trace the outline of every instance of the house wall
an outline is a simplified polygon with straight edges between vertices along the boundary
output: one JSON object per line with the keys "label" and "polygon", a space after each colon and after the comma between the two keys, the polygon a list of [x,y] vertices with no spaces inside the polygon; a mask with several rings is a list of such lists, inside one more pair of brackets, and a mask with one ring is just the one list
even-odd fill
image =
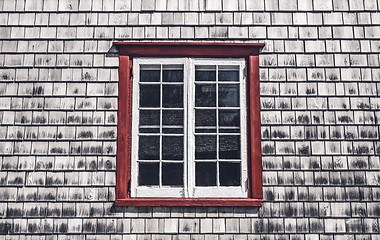
{"label": "house wall", "polygon": [[[379,57],[380,47],[380,1],[366,0],[158,0],[0,0],[0,235],[0,239],[72,239],[102,239],[290,239],[315,240],[380,239],[379,221],[380,211],[380,163],[379,159],[380,79]],[[118,77],[118,58],[105,56],[113,41],[201,41],[258,42],[267,44],[260,56],[263,181],[264,201],[262,208],[225,207],[114,207],[115,189]]]}

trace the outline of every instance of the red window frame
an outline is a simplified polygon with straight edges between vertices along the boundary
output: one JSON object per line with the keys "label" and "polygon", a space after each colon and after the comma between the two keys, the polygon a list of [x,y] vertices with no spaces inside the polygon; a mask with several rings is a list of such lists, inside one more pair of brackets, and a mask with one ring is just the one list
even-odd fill
{"label": "red window frame", "polygon": [[[117,155],[117,168],[116,199],[115,204],[118,206],[261,206],[263,197],[262,184],[261,136],[260,121],[260,102],[259,79],[259,52],[265,44],[257,43],[181,43],[177,42],[173,43],[161,42],[156,43],[144,42],[115,42],[114,45],[119,51],[119,77],[118,120]],[[130,198],[131,167],[132,119],[132,59],[135,57],[181,57],[204,58],[245,58],[247,68],[247,114],[248,180],[248,198]]]}

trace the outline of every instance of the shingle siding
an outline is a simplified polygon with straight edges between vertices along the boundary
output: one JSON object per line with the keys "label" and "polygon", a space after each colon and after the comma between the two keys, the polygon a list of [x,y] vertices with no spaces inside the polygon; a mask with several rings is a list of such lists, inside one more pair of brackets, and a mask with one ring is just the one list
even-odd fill
{"label": "shingle siding", "polygon": [[[380,239],[380,143],[379,136],[380,102],[380,2],[375,0],[255,0],[145,0],[141,1],[123,0],[0,0],[0,239],[96,239],[230,239],[375,240]],[[237,207],[114,207],[115,189],[118,78],[118,58],[105,56],[114,41],[196,41],[261,42],[267,44],[260,55],[261,105],[264,204],[260,209]]]}

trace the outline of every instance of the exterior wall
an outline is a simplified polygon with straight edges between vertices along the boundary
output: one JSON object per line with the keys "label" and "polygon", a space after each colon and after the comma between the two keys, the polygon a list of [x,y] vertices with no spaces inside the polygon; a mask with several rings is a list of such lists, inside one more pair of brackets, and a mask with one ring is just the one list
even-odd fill
{"label": "exterior wall", "polygon": [[[380,239],[380,163],[379,159],[380,79],[379,57],[380,45],[380,2],[375,0],[204,0],[138,0],[0,0],[0,235],[0,239],[22,239],[26,236],[36,239],[85,239],[118,239],[322,239],[326,240],[361,239]],[[133,40],[196,41],[234,41],[265,42],[266,46],[260,56],[264,203],[257,213],[255,208],[197,207],[114,207],[115,189],[118,76],[118,57],[104,57],[114,41],[129,41]]]}

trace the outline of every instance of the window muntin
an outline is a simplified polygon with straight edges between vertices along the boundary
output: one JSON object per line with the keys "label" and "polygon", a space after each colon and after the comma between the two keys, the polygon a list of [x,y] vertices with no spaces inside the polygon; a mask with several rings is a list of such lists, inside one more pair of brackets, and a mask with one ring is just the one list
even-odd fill
{"label": "window muntin", "polygon": [[187,58],[173,59],[167,58],[163,59],[135,58],[133,62],[134,80],[133,91],[132,154],[132,168],[131,197],[173,197],[182,198],[247,197],[247,167],[245,78],[244,73],[245,59],[193,59]]}

